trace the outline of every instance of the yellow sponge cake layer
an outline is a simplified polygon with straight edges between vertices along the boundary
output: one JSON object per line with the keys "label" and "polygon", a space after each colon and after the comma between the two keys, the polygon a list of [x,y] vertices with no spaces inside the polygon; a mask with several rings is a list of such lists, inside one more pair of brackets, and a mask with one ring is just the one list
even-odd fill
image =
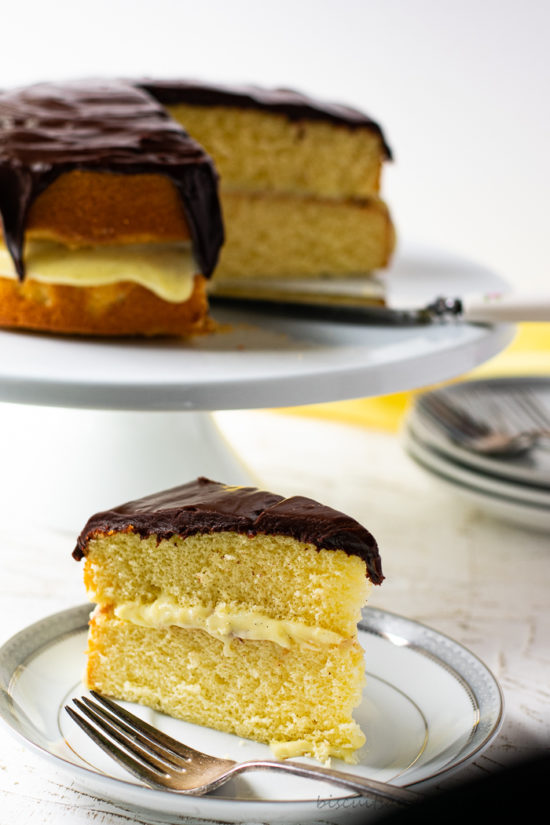
{"label": "yellow sponge cake layer", "polygon": [[386,266],[393,250],[395,239],[393,226],[387,207],[377,198],[341,201],[281,195],[271,196],[224,192],[222,196],[226,229],[226,241],[215,276],[217,282],[225,278],[286,277],[310,277],[361,274]]}
{"label": "yellow sponge cake layer", "polygon": [[286,192],[296,194],[315,194],[322,197],[366,197],[379,192],[382,163],[386,156],[382,137],[375,131],[319,121],[291,120],[283,115],[269,112],[220,106],[205,107],[182,104],[166,106],[169,112],[206,150],[215,160],[225,192],[237,188],[253,191]]}
{"label": "yellow sponge cake layer", "polygon": [[101,244],[119,244],[192,240],[181,198],[173,182],[163,175],[141,174],[122,174],[76,169],[61,175],[39,195],[30,207],[26,227],[26,238],[57,241],[73,248]]}
{"label": "yellow sponge cake layer", "polygon": [[[167,612],[171,604],[173,617],[177,607],[186,609],[205,608],[213,612],[217,606],[223,605],[225,616],[251,614],[328,630],[344,638],[353,637],[370,584],[365,575],[365,562],[357,556],[349,556],[342,550],[322,550],[284,535],[260,535],[252,536],[228,531],[184,538],[177,536],[158,541],[156,536],[142,538],[134,532],[118,532],[113,535],[93,538],[89,541],[84,570],[84,580],[91,599],[99,604],[130,605],[158,605],[158,610]],[[195,626],[201,615],[196,609]]]}
{"label": "yellow sponge cake layer", "polygon": [[0,278],[0,326],[13,327],[31,330],[46,330],[59,333],[100,336],[184,336],[211,332],[214,326],[208,315],[208,307],[205,278],[195,275],[190,298],[181,302],[165,301],[149,289],[131,282],[122,282],[96,286],[74,286],[52,283],[44,283],[30,279],[21,283],[12,278]]}

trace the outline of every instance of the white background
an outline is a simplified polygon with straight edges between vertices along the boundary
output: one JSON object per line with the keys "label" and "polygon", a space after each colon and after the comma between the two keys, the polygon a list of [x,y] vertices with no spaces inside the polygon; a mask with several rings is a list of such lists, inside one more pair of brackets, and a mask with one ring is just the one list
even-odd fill
{"label": "white background", "polygon": [[13,2],[2,2],[2,47],[0,55],[0,86],[89,75],[194,76],[211,80],[234,81],[287,86],[363,108],[383,125],[396,158],[386,169],[383,187],[401,234],[461,254],[496,269],[513,284],[524,288],[546,287],[548,279],[548,234],[550,61],[548,54],[550,3],[539,0],[281,0],[267,3],[260,0],[118,0]]}

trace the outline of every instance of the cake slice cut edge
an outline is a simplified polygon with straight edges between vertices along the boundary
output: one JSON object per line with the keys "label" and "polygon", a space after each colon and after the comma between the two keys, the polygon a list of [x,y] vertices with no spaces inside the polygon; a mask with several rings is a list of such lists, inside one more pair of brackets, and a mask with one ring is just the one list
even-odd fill
{"label": "cake slice cut edge", "polygon": [[[85,559],[84,578],[89,597],[97,604],[90,621],[85,681],[88,687],[120,699],[138,702],[175,717],[267,744],[279,758],[307,755],[325,762],[332,756],[350,762],[366,739],[351,714],[360,703],[365,679],[363,652],[357,638],[357,622],[373,581],[366,576],[369,566],[378,584],[382,577],[375,540],[353,520],[307,499],[284,499],[249,488],[231,488],[201,479],[179,488],[180,506],[165,508],[146,498],[93,517],[82,533],[74,556]],[[330,544],[347,535],[355,545],[352,553]],[[195,509],[201,487],[209,501],[200,512]],[[361,551],[357,537],[368,542]],[[318,538],[325,532],[327,547]]]}
{"label": "cake slice cut edge", "polygon": [[374,271],[388,267],[395,249],[395,229],[392,216],[380,193],[383,165],[393,157],[381,126],[367,114],[349,106],[316,99],[295,90],[205,83],[194,80],[143,80],[138,84],[164,105],[171,116],[195,137],[213,158],[220,174],[220,190],[227,238],[211,284],[224,288],[226,279],[242,278],[243,290],[272,277],[341,277],[357,274],[367,281]]}

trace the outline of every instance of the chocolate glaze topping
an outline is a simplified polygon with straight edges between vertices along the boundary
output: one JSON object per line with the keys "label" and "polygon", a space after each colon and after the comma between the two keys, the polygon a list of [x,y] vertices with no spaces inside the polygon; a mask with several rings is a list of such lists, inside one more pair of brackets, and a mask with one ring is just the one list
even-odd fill
{"label": "chocolate glaze topping", "polygon": [[165,111],[161,105],[142,89],[123,81],[90,80],[57,84],[44,83],[0,93],[0,210],[6,242],[20,279],[24,277],[23,248],[26,219],[33,200],[61,174],[77,169],[110,173],[145,174],[164,174],[173,181],[181,197],[191,234],[196,259],[202,273],[208,277],[213,271],[223,239],[223,227],[217,192],[217,176],[210,158]]}
{"label": "chocolate glaze topping", "polygon": [[181,103],[202,106],[222,106],[263,110],[282,115],[293,121],[310,120],[318,120],[331,122],[353,128],[367,128],[379,135],[386,155],[390,159],[392,154],[379,124],[357,109],[341,104],[316,100],[292,89],[268,89],[252,85],[227,85],[211,84],[194,80],[158,80],[146,78],[139,82],[139,86],[147,91],[163,104],[170,105]]}
{"label": "chocolate glaze topping", "polygon": [[97,535],[130,530],[144,537],[154,535],[160,540],[176,535],[185,538],[193,534],[232,531],[252,536],[263,533],[289,536],[301,542],[313,544],[319,549],[340,549],[365,561],[368,576],[374,584],[379,584],[384,580],[377,544],[373,536],[354,519],[308,498],[297,496],[287,498],[251,487],[232,487],[201,477],[196,480],[178,487],[142,498],[94,515],[89,519],[78,539],[73,556],[78,561],[86,555],[88,541]]}

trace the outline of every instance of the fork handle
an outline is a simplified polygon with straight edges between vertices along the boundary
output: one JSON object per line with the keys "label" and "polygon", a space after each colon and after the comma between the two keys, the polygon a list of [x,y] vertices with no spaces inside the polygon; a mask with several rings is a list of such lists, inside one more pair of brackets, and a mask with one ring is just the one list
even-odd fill
{"label": "fork handle", "polygon": [[356,792],[362,795],[380,797],[397,803],[406,804],[417,802],[422,798],[421,794],[404,788],[357,775],[317,766],[308,765],[288,760],[279,761],[269,760],[252,760],[235,765],[231,770],[232,774],[254,769],[276,770],[291,773],[302,777],[323,780]]}
{"label": "fork handle", "polygon": [[517,322],[532,321],[545,322],[550,321],[550,294],[507,293],[501,293],[495,292],[482,295],[465,296],[461,298],[463,319],[467,321],[480,322]]}

